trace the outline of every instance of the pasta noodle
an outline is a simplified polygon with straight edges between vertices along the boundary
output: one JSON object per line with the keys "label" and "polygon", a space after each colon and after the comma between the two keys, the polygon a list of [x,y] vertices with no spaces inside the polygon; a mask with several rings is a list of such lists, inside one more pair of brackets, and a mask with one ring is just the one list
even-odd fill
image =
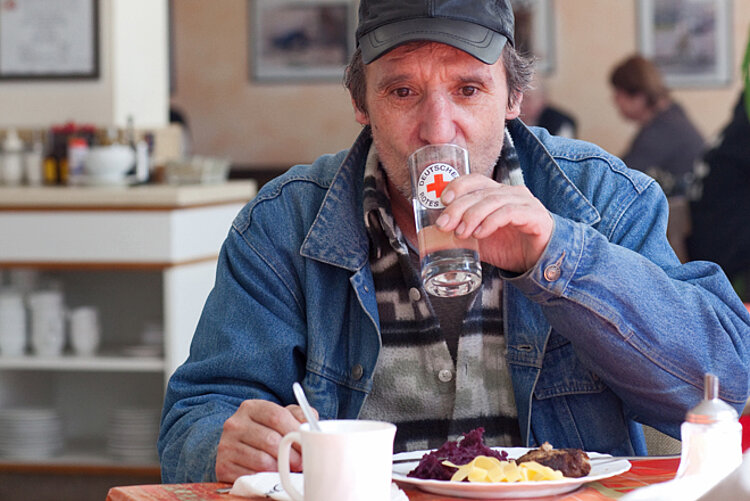
{"label": "pasta noodle", "polygon": [[444,465],[459,469],[452,476],[451,481],[488,482],[511,482],[557,480],[564,478],[562,472],[550,468],[533,461],[525,462],[518,465],[514,460],[508,461],[501,461],[495,458],[481,455],[474,458],[470,463],[463,465],[456,465],[448,461],[442,461]]}

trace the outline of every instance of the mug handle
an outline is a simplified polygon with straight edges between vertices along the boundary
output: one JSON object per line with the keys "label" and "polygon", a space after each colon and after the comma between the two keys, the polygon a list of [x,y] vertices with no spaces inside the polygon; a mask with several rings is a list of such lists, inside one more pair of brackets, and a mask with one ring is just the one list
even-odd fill
{"label": "mug handle", "polygon": [[303,496],[294,487],[291,482],[289,458],[291,447],[293,443],[297,443],[301,445],[301,437],[300,433],[295,431],[289,433],[283,437],[278,450],[278,467],[281,484],[288,495],[295,501],[304,501]]}

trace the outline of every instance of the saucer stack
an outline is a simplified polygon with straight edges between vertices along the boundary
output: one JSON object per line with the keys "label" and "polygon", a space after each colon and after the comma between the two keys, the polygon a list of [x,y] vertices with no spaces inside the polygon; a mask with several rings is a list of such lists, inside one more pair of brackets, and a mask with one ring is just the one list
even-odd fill
{"label": "saucer stack", "polygon": [[59,453],[64,445],[62,422],[57,411],[52,408],[6,408],[0,410],[0,455],[20,459],[43,459],[51,457]]}
{"label": "saucer stack", "polygon": [[119,408],[114,411],[110,419],[107,446],[108,454],[128,462],[153,462],[157,460],[156,442],[158,437],[159,421],[159,411],[146,408]]}

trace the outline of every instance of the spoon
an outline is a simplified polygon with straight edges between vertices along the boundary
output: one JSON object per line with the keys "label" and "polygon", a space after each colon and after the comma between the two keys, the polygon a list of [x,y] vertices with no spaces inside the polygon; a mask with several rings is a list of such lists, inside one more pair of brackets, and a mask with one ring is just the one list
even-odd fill
{"label": "spoon", "polygon": [[303,413],[310,426],[313,431],[322,431],[307,399],[303,389],[298,382],[293,382],[293,390],[297,401],[302,410]]}

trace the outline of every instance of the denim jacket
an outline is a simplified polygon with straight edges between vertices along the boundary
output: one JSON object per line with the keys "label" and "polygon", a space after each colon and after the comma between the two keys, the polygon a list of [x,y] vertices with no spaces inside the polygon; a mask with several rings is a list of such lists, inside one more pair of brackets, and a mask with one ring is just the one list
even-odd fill
{"label": "denim jacket", "polygon": [[[507,354],[522,433],[527,447],[547,441],[556,446],[626,455],[646,453],[639,421],[676,437],[686,411],[701,400],[704,372],[720,376],[722,398],[741,410],[748,394],[748,350],[750,346],[750,316],[719,267],[709,262],[679,263],[666,238],[668,203],[657,184],[642,173],[627,169],[621,161],[589,143],[552,136],[515,120],[509,123],[528,189],[547,206],[555,221],[552,238],[536,266],[521,275],[506,273],[503,300]],[[286,406],[294,401],[291,382],[300,381],[321,418],[356,418],[370,389],[380,346],[378,315],[363,218],[363,170],[371,139],[366,128],[350,150],[320,157],[312,165],[296,166],[266,185],[235,219],[220,253],[215,287],[210,293],[196,331],[188,360],[174,373],[168,385],[158,445],[164,482],[207,481],[215,479],[216,450],[223,424],[245,399],[266,399]]]}

